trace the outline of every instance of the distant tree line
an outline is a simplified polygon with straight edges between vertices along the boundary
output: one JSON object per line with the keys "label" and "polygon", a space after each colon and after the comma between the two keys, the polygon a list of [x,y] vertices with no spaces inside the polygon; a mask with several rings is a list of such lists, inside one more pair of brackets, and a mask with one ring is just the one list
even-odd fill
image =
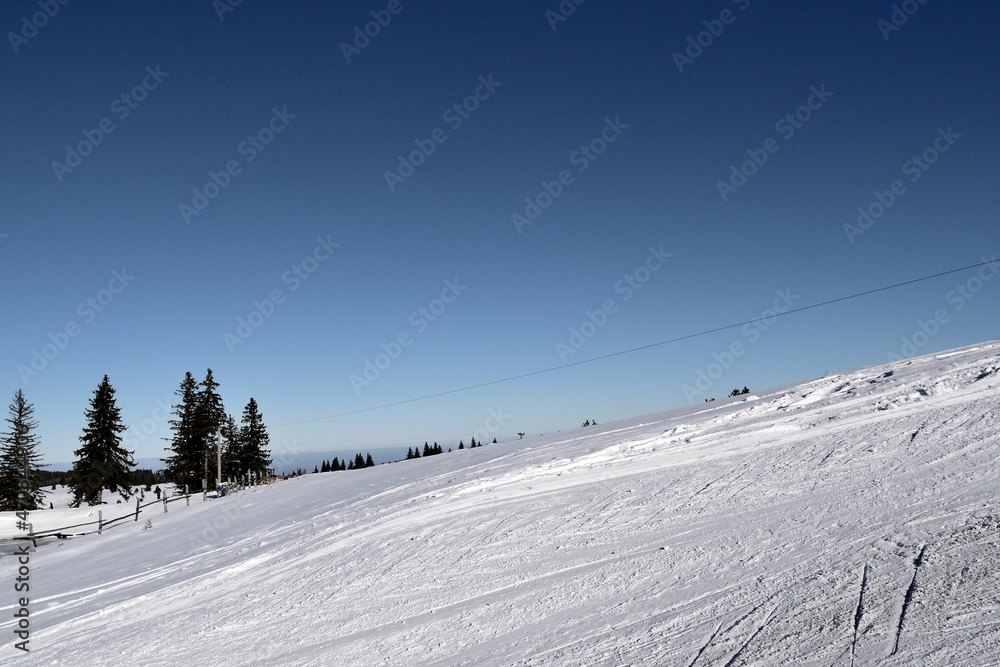
{"label": "distant tree line", "polygon": [[367,456],[357,453],[352,461],[345,458],[343,462],[336,457],[330,462],[324,460],[320,466],[314,469],[314,473],[347,470],[361,469],[376,466],[371,454],[367,452]]}

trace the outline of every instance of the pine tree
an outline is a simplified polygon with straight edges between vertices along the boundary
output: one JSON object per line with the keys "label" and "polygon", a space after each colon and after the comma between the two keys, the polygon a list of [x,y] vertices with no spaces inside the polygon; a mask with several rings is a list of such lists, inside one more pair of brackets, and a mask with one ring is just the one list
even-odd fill
{"label": "pine tree", "polygon": [[38,436],[32,432],[39,424],[33,420],[33,406],[26,401],[22,391],[18,389],[9,408],[9,417],[5,420],[11,429],[0,436],[0,511],[33,510],[41,506],[45,492],[41,489],[39,475],[41,455],[36,452],[39,441]]}
{"label": "pine tree", "polygon": [[475,448],[477,445],[474,437],[473,437],[470,442],[470,448]]}
{"label": "pine tree", "polygon": [[263,474],[271,467],[272,461],[270,457],[269,442],[269,435],[255,399],[251,397],[243,412],[241,433],[242,456],[240,460],[240,465],[244,472],[255,471]]}
{"label": "pine tree", "polygon": [[413,452],[412,447],[409,447],[408,450],[406,457],[406,460],[409,460],[413,458]]}
{"label": "pine tree", "polygon": [[131,452],[121,447],[121,434],[125,431],[115,399],[115,392],[106,374],[90,401],[90,409],[85,411],[87,423],[80,438],[82,446],[73,452],[77,458],[70,473],[69,486],[74,496],[70,506],[79,507],[82,501],[90,505],[101,504],[103,489],[107,488],[111,491],[120,493],[127,500],[131,494],[131,470],[135,465]]}
{"label": "pine tree", "polygon": [[195,425],[195,416],[198,400],[197,383],[191,373],[187,372],[175,394],[180,397],[180,402],[173,406],[175,418],[169,421],[173,434],[170,447],[172,455],[164,459],[166,477],[182,489],[187,486],[192,490],[200,486],[198,470],[201,463],[200,450],[202,446]]}
{"label": "pine tree", "polygon": [[464,445],[464,444],[461,440],[458,448],[459,449],[461,450],[465,448]]}
{"label": "pine tree", "polygon": [[375,465],[372,455],[368,453],[365,461],[366,467],[374,467]]}
{"label": "pine tree", "polygon": [[[214,475],[210,473],[215,469],[214,463],[216,456],[216,443],[217,431],[225,426],[227,418],[221,397],[217,391],[219,384],[214,378],[212,370],[208,368],[205,379],[200,384],[195,415],[195,429],[200,441],[201,455],[201,468],[199,481],[204,480],[211,488]],[[200,482],[198,488],[202,488]]]}
{"label": "pine tree", "polygon": [[416,459],[421,458],[421,453],[420,455],[419,447],[415,447],[413,450],[413,458]]}
{"label": "pine tree", "polygon": [[334,457],[331,467],[332,471],[338,471],[342,469],[337,457]]}
{"label": "pine tree", "polygon": [[224,442],[222,463],[223,475],[234,478],[238,477],[244,472],[239,465],[243,455],[243,444],[241,436],[241,431],[232,415],[227,415],[226,423],[222,430],[222,434]]}

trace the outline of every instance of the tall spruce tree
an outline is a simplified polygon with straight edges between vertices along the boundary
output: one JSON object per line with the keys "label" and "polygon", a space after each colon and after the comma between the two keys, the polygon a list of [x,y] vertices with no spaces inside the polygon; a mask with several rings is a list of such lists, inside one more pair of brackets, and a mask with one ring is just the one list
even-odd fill
{"label": "tall spruce tree", "polygon": [[269,436],[257,403],[252,396],[243,411],[240,435],[242,451],[240,464],[245,472],[253,471],[258,474],[265,474],[272,464],[270,456],[269,443]]}
{"label": "tall spruce tree", "polygon": [[115,392],[106,374],[90,401],[90,408],[84,412],[88,422],[80,439],[82,446],[73,452],[77,458],[69,475],[69,486],[74,496],[70,506],[79,507],[82,501],[92,505],[101,503],[104,488],[117,492],[127,499],[131,495],[132,471],[135,465],[131,452],[121,447],[121,435],[126,429],[115,401]]}
{"label": "tall spruce tree", "polygon": [[222,430],[223,443],[222,466],[223,475],[235,478],[241,474],[240,462],[243,448],[240,428],[238,426],[233,416],[230,413],[227,417],[225,426]]}
{"label": "tall spruce tree", "polygon": [[173,454],[164,459],[166,478],[173,482],[177,487],[182,489],[187,485],[191,491],[200,486],[198,470],[201,463],[200,451],[201,445],[195,426],[195,417],[198,401],[198,383],[188,371],[175,394],[181,401],[173,406],[175,418],[168,422],[173,432],[170,448]]}
{"label": "tall spruce tree", "polygon": [[220,384],[214,379],[212,369],[207,369],[206,377],[200,385],[195,416],[195,431],[201,442],[201,475],[200,480],[205,480],[209,488],[214,487],[217,454],[216,449],[218,432],[226,425],[227,417],[221,396],[216,392]]}
{"label": "tall spruce tree", "polygon": [[36,450],[39,443],[38,436],[32,432],[39,424],[33,420],[33,406],[26,401],[22,391],[18,389],[9,407],[9,415],[6,420],[9,430],[0,435],[0,511],[34,510],[42,506],[45,492],[41,488],[39,473],[41,456]]}
{"label": "tall spruce tree", "polygon": [[171,443],[172,455],[164,460],[168,478],[180,488],[186,486],[193,491],[201,491],[204,479],[213,487],[216,475],[217,439],[219,431],[227,426],[227,417],[221,397],[217,391],[219,384],[214,378],[212,370],[208,369],[204,380],[198,384],[189,371],[175,394],[180,397],[180,403],[173,406],[175,418],[169,422],[174,433]]}

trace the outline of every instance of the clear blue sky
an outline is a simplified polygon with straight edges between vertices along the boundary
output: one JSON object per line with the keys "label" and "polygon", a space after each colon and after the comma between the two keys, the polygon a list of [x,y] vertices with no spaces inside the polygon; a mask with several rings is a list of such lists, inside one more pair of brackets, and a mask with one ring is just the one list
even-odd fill
{"label": "clear blue sky", "polygon": [[[19,387],[35,406],[44,457],[50,461],[71,460],[89,399],[105,373],[112,381],[137,457],[163,456],[164,412],[187,370],[200,379],[212,367],[228,411],[238,417],[251,395],[258,401],[276,448],[284,441],[306,450],[361,449],[434,440],[450,445],[482,428],[501,439],[577,427],[587,417],[606,422],[723,396],[736,386],[763,389],[831,372],[997,338],[1000,284],[970,271],[707,336],[446,396],[331,419],[315,420],[564,365],[762,316],[772,307],[803,306],[990,259],[997,253],[1000,82],[1000,10],[992,3],[902,2],[913,14],[894,13],[892,2],[607,3],[561,3],[262,2],[39,3],[20,0],[3,4],[0,259],[2,325],[0,392],[5,407]],[[860,206],[879,215],[853,232]]]}

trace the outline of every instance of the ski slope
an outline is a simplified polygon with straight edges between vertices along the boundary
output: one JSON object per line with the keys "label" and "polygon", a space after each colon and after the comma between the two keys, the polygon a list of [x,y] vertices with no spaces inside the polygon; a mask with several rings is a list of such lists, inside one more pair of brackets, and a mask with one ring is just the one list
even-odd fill
{"label": "ski slope", "polygon": [[[309,475],[204,503],[198,497],[97,535],[43,544],[31,558],[31,656],[12,648],[13,587],[0,599],[0,662],[45,665],[678,665],[682,667],[760,665],[1000,665],[1000,341],[953,351],[839,374],[792,386],[626,421],[361,470]],[[0,559],[1,578],[14,581],[12,557]]]}

